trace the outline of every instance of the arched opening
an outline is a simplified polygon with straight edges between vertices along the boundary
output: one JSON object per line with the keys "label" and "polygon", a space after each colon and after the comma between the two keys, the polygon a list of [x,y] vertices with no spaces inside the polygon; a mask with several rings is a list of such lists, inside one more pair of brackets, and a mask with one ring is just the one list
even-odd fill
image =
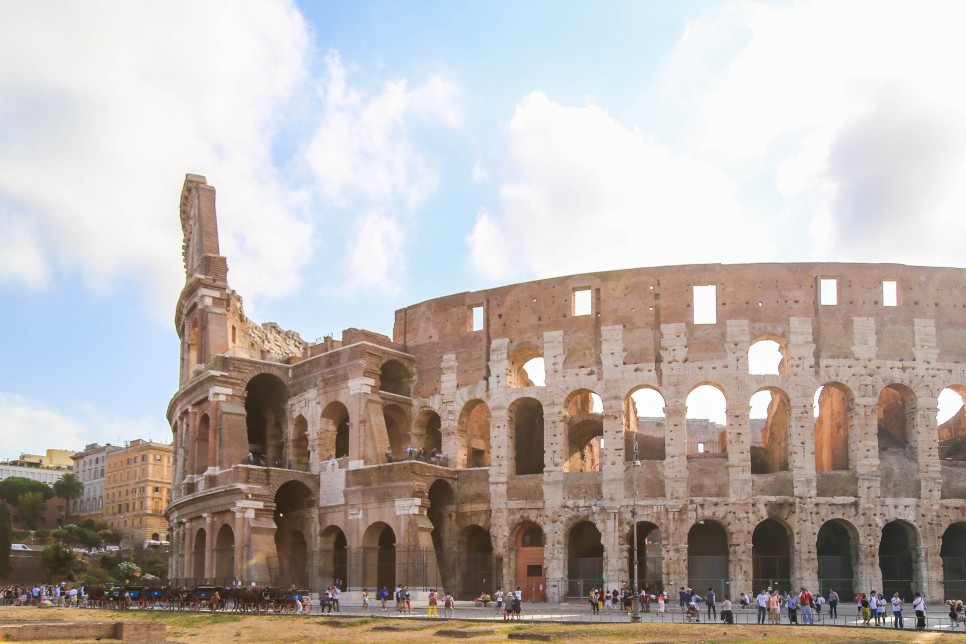
{"label": "arched opening", "polygon": [[843,470],[849,470],[849,453],[850,449],[849,434],[852,421],[852,396],[847,387],[838,383],[829,383],[817,390],[815,398],[815,411],[816,421],[814,431],[814,437],[816,472]]}
{"label": "arched opening", "polygon": [[945,530],[941,539],[941,547],[940,554],[943,564],[943,575],[945,600],[966,598],[966,522],[959,522],[951,525]]}
{"label": "arched opening", "polygon": [[603,436],[603,424],[602,401],[597,394],[589,390],[579,390],[570,394],[564,405],[567,433],[567,451],[564,472],[600,472],[600,459]]}
{"label": "arched opening", "polygon": [[916,529],[909,523],[897,520],[887,523],[882,530],[878,554],[884,596],[891,597],[897,591],[906,602],[912,602],[913,594],[920,586],[918,578],[918,556],[919,544]]}
{"label": "arched opening", "polygon": [[754,394],[750,400],[751,409],[749,413],[752,442],[750,453],[752,474],[768,474],[789,470],[789,441],[790,407],[789,401],[785,393],[777,389],[765,388]]}
{"label": "arched opening", "polygon": [[205,565],[206,533],[205,528],[200,528],[195,534],[192,550],[192,564],[191,573],[193,578],[199,583],[206,577]]}
{"label": "arched opening", "polygon": [[428,494],[429,506],[427,510],[427,515],[433,527],[431,535],[435,557],[436,570],[432,570],[432,562],[428,562],[426,573],[429,584],[434,584],[436,579],[440,579],[444,588],[453,588],[455,572],[451,554],[455,554],[456,546],[456,539],[453,522],[456,508],[455,495],[449,483],[441,479],[436,481],[430,486]]}
{"label": "arched opening", "polygon": [[233,530],[229,525],[225,524],[219,530],[215,541],[214,562],[214,574],[217,579],[216,583],[222,585],[231,586],[234,580],[234,550],[235,542]]}
{"label": "arched opening", "polygon": [[246,388],[246,398],[245,403],[247,432],[249,447],[248,451],[253,454],[256,464],[276,466],[281,464],[284,431],[286,420],[285,407],[288,396],[287,388],[279,378],[270,374],[259,374],[251,379]]}
{"label": "arched opening", "polygon": [[409,420],[405,411],[397,405],[386,405],[383,410],[385,423],[389,444],[393,454],[398,458],[402,458],[407,452],[408,448],[412,447],[410,442],[411,438],[409,428]]}
{"label": "arched opening", "polygon": [[441,421],[439,414],[434,411],[428,410],[420,414],[420,425],[423,430],[424,436],[423,444],[421,447],[425,450],[425,454],[430,457],[434,454],[441,454],[442,450],[442,444]]}
{"label": "arched opening", "polygon": [[299,415],[295,420],[293,430],[293,435],[288,466],[291,469],[295,469],[307,472],[309,463],[309,455],[307,429],[308,427],[307,421],[303,416]]}
{"label": "arched opening", "polygon": [[515,580],[521,589],[523,601],[546,602],[546,578],[544,564],[544,552],[545,540],[543,530],[534,523],[525,522],[517,528],[515,543]]}
{"label": "arched opening", "polygon": [[892,450],[905,450],[908,444],[908,437],[915,427],[916,403],[916,397],[912,390],[902,385],[892,384],[882,389],[878,397],[877,408],[877,434],[879,451]]}
{"label": "arched opening", "polygon": [[585,598],[593,588],[603,589],[603,567],[604,549],[601,539],[601,534],[594,523],[587,521],[583,521],[576,524],[570,531],[567,541],[567,570],[568,578],[567,597]]}
{"label": "arched opening", "polygon": [[467,441],[466,450],[466,461],[467,467],[489,467],[491,463],[490,458],[490,423],[491,417],[489,408],[483,401],[475,400],[464,405],[459,422]]}
{"label": "arched opening", "polygon": [[396,583],[396,536],[391,527],[381,521],[369,526],[363,537],[363,587],[368,588],[389,589],[390,595]]}
{"label": "arched opening", "polygon": [[347,540],[343,531],[337,526],[330,526],[322,531],[320,538],[321,552],[321,560],[320,571],[323,584],[332,584],[343,590],[348,589],[348,555]]}
{"label": "arched opening", "polygon": [[787,351],[783,339],[780,343],[774,339],[761,339],[750,345],[748,353],[748,367],[750,375],[785,375],[787,371]]}
{"label": "arched opening", "polygon": [[964,394],[966,394],[966,386],[955,385],[942,390],[938,398],[937,422],[939,426],[939,460],[958,461],[966,461],[966,408],[964,408]]}
{"label": "arched opening", "polygon": [[714,590],[716,597],[730,597],[728,536],[723,526],[715,521],[702,520],[692,526],[688,534],[688,583],[691,588],[702,591],[710,587]]}
{"label": "arched opening", "polygon": [[348,410],[342,402],[333,401],[324,408],[321,418],[321,428],[318,458],[327,458],[331,456],[338,458],[349,456],[350,431],[350,418]]}
{"label": "arched opening", "polygon": [[647,387],[641,387],[632,391],[625,401],[625,421],[624,434],[625,460],[631,462],[642,460],[664,461],[665,457],[665,415],[664,410],[665,402],[662,395],[657,390]]}
{"label": "arched opening", "polygon": [[210,433],[210,420],[208,414],[203,414],[199,420],[197,430],[195,449],[195,474],[202,474],[208,469],[209,465]]}
{"label": "arched opening", "polygon": [[200,343],[199,324],[197,317],[194,317],[191,322],[190,329],[186,338],[185,355],[185,365],[184,380],[189,380],[193,377],[195,369],[199,364],[202,364]]}
{"label": "arched opening", "polygon": [[[637,522],[637,576],[639,588],[653,594],[663,589],[663,550],[661,530],[654,524],[649,522]],[[629,583],[634,581],[634,532],[633,527],[627,532],[626,541],[628,545],[627,560],[627,571]]]}
{"label": "arched opening", "polygon": [[540,350],[534,346],[522,345],[516,348],[509,360],[507,387],[512,388],[539,386],[545,386],[545,364]]}
{"label": "arched opening", "polygon": [[753,589],[759,590],[768,587],[779,588],[784,590],[793,589],[792,583],[791,566],[792,554],[789,531],[786,526],[774,519],[766,519],[758,524],[753,532],[752,541]]}
{"label": "arched opening", "polygon": [[313,511],[317,506],[313,493],[306,485],[298,481],[288,481],[279,487],[275,495],[275,509],[273,517],[276,527],[275,538],[278,572],[278,584],[286,586],[294,583],[300,588],[304,588],[308,585],[307,566],[307,543],[304,534],[312,534]]}
{"label": "arched opening", "polygon": [[542,403],[532,398],[523,398],[515,401],[508,407],[508,413],[515,467],[511,471],[518,475],[541,474],[544,469],[544,420]]}
{"label": "arched opening", "polygon": [[858,556],[858,543],[857,532],[853,526],[842,520],[834,519],[823,524],[818,533],[816,545],[820,592],[826,596],[830,590],[834,590],[843,598],[855,597],[856,592],[854,577],[854,564]]}
{"label": "arched opening", "polygon": [[477,525],[473,525],[464,529],[460,537],[460,542],[458,550],[462,555],[461,582],[457,599],[472,599],[478,596],[482,592],[492,593],[494,589],[500,586],[493,563],[493,549],[492,542],[489,532]]}
{"label": "arched opening", "polygon": [[402,363],[396,360],[389,360],[382,365],[380,376],[380,391],[402,396],[406,397],[410,397],[410,390],[412,381],[412,377],[410,373]]}
{"label": "arched opening", "polygon": [[687,410],[686,419],[687,455],[718,454],[725,454],[727,450],[726,412],[727,404],[723,392],[714,385],[699,385],[690,392],[686,400]]}

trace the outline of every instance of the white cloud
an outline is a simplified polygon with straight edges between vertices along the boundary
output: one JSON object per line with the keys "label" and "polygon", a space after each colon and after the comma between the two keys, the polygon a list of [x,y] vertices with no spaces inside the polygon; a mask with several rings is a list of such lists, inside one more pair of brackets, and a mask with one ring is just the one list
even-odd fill
{"label": "white cloud", "polygon": [[130,3],[118,0],[93,3],[39,2],[0,4],[0,22],[10,27],[0,43],[0,189],[0,209],[23,214],[13,220],[25,250],[25,264],[9,260],[0,264],[0,277],[37,287],[45,282],[31,276],[76,271],[94,288],[112,288],[120,278],[130,278],[148,288],[145,296],[167,319],[184,277],[178,252],[181,232],[177,215],[178,192],[186,172],[203,173],[219,190],[219,211],[224,253],[232,258],[232,284],[252,296],[291,288],[312,237],[291,211],[271,163],[271,142],[284,106],[305,76],[304,61],[308,47],[307,27],[290,1]]}
{"label": "white cloud", "polygon": [[541,92],[533,92],[518,105],[508,128],[504,176],[500,185],[501,212],[496,217],[482,212],[468,241],[474,266],[495,280],[529,274],[550,275],[633,266],[728,261],[738,258],[747,244],[759,243],[766,248],[764,232],[755,229],[736,199],[732,182],[712,166],[676,153],[640,131],[623,126],[598,106],[568,107],[556,103]]}
{"label": "white cloud", "polygon": [[162,442],[170,442],[170,434],[162,424],[141,418],[124,418],[107,415],[90,406],[70,411],[60,410],[15,394],[0,392],[0,425],[4,438],[2,457],[15,458],[21,453],[36,453],[40,448],[81,450],[87,444],[97,442],[119,444],[134,437],[141,437]]}
{"label": "white cloud", "polygon": [[[317,184],[324,207],[333,205],[351,213],[377,211],[382,214],[368,216],[354,226],[354,238],[350,240],[350,265],[365,267],[365,271],[355,270],[348,276],[350,281],[369,286],[383,285],[391,289],[402,269],[406,238],[404,232],[416,212],[423,207],[438,187],[438,173],[417,142],[415,129],[425,126],[454,128],[460,123],[459,88],[438,75],[410,89],[407,79],[390,80],[372,91],[353,81],[337,52],[329,52],[325,59],[326,72],[317,86],[321,104],[321,116],[313,134],[302,153],[306,165]],[[386,227],[383,231],[373,230],[376,224]]]}

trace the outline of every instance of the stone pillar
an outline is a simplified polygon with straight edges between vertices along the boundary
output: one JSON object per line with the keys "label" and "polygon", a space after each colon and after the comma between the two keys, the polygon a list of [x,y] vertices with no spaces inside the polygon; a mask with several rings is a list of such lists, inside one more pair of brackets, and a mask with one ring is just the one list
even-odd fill
{"label": "stone pillar", "polygon": [[815,450],[814,433],[815,423],[813,399],[803,396],[790,399],[789,448],[789,466],[792,473],[795,497],[799,499],[812,498],[816,495]]}
{"label": "stone pillar", "polygon": [[664,465],[666,496],[672,499],[688,499],[688,466],[686,454],[687,447],[686,420],[687,407],[683,405],[668,405],[664,407],[665,419],[665,448],[666,456]]}
{"label": "stone pillar", "polygon": [[206,578],[214,577],[214,560],[215,540],[216,536],[213,530],[215,515],[208,513],[201,514],[205,520],[205,530],[206,536],[204,558],[204,570],[202,576]]}
{"label": "stone pillar", "polygon": [[849,431],[850,455],[850,469],[857,474],[858,482],[858,497],[861,503],[877,504],[881,500],[877,430],[878,426],[877,414],[878,404],[877,398],[870,396],[856,398],[852,409]]}
{"label": "stone pillar", "polygon": [[234,558],[233,577],[236,581],[242,582],[247,581],[244,576],[245,563],[247,560],[246,545],[248,542],[246,514],[246,509],[240,506],[240,502],[236,502],[236,505],[233,511],[234,518],[233,523],[234,545],[233,558]]}
{"label": "stone pillar", "polygon": [[733,401],[729,401],[727,412],[727,450],[730,497],[734,499],[745,499],[752,495],[751,461],[750,454],[750,405]]}
{"label": "stone pillar", "polygon": [[[814,593],[819,590],[819,582],[817,552],[817,535],[821,526],[809,519],[808,508],[803,506],[802,499],[797,499],[798,509],[797,513],[799,518],[795,524],[791,574],[793,582],[804,586]],[[851,598],[841,598],[843,606]],[[811,503],[808,507],[814,507]]]}
{"label": "stone pillar", "polygon": [[741,524],[731,523],[729,538],[729,577],[730,583],[725,590],[726,596],[733,601],[746,589],[751,588],[753,593],[756,590],[752,588],[753,572],[753,531],[756,526],[742,522]]}
{"label": "stone pillar", "polygon": [[605,589],[619,588],[621,582],[626,579],[626,550],[621,547],[622,539],[619,507],[615,506],[600,510],[597,515],[600,519],[598,525],[601,532],[601,541],[604,548],[603,579]]}
{"label": "stone pillar", "polygon": [[938,404],[937,398],[930,396],[919,396],[916,403],[915,420],[911,428],[912,439],[911,444],[916,454],[918,461],[920,480],[920,496],[923,501],[929,503],[938,503],[941,497],[942,479],[941,467],[938,450],[939,436],[937,420]]}
{"label": "stone pillar", "polygon": [[546,406],[544,410],[544,459],[543,486],[544,504],[545,508],[558,508],[564,502],[564,466],[566,461],[568,433],[567,418],[559,406]]}
{"label": "stone pillar", "polygon": [[[878,551],[881,539],[881,530],[871,518],[856,526],[861,534],[857,546],[858,560],[855,564],[856,581],[858,585],[857,591],[868,592],[872,589],[881,590],[882,586],[881,572],[878,563]],[[869,513],[860,505],[860,511],[867,516],[874,517],[876,512]]]}
{"label": "stone pillar", "polygon": [[544,553],[547,587],[547,602],[559,602],[564,599],[565,591],[565,581],[567,577],[567,559],[568,555],[565,538],[560,524],[556,522],[549,522],[543,527],[545,536],[545,544]]}
{"label": "stone pillar", "polygon": [[601,451],[602,498],[606,501],[621,502],[624,498],[625,457],[624,446],[625,406],[621,391],[611,391],[611,387],[605,387],[605,396],[603,400],[603,433],[604,447]]}
{"label": "stone pillar", "polygon": [[663,573],[665,587],[669,593],[668,601],[677,606],[677,592],[679,587],[688,585],[688,556],[687,535],[693,521],[693,513],[682,508],[681,510],[672,509],[668,512],[667,529],[662,536]]}

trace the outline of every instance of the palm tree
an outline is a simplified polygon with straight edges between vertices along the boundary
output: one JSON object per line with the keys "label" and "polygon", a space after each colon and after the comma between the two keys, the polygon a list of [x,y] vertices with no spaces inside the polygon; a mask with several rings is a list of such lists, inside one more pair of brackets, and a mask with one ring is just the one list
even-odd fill
{"label": "palm tree", "polygon": [[67,520],[71,501],[80,497],[83,495],[84,485],[73,473],[69,472],[63,475],[60,479],[53,484],[54,495],[65,500],[64,517],[63,525],[67,526]]}

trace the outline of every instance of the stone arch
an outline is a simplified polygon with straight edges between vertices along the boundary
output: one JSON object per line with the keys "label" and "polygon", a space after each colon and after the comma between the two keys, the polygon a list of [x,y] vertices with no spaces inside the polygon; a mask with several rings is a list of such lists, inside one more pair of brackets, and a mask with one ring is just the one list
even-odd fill
{"label": "stone arch", "polygon": [[[663,591],[663,534],[660,528],[654,523],[647,521],[637,521],[637,559],[638,587],[651,593]],[[634,576],[635,549],[634,544],[634,525],[632,524],[626,535],[627,553],[627,572],[629,581],[633,582]]]}
{"label": "stone arch", "polygon": [[906,602],[911,602],[915,591],[921,587],[919,552],[920,540],[917,528],[911,523],[901,520],[893,520],[883,526],[878,551],[879,567],[882,577],[883,595],[890,598],[897,591]]}
{"label": "stone arch", "polygon": [[643,385],[630,390],[624,400],[624,436],[625,460],[629,462],[640,460],[650,460],[663,461],[666,455],[665,448],[665,431],[666,417],[663,409],[666,403],[660,391],[654,387]]}
{"label": "stone arch", "polygon": [[727,450],[727,427],[726,422],[727,396],[721,384],[710,381],[698,382],[690,391],[686,399],[687,412],[685,426],[687,438],[687,455],[710,454],[725,454]]}
{"label": "stone arch", "polygon": [[466,526],[460,533],[457,551],[462,554],[458,599],[474,599],[480,591],[490,592],[497,587],[498,582],[494,567],[492,540],[489,531],[478,525]]}
{"label": "stone arch", "polygon": [[939,408],[937,415],[937,422],[939,426],[939,460],[966,461],[966,407],[963,402],[966,398],[966,386],[955,384],[948,386],[942,390],[938,398]]}
{"label": "stone arch", "polygon": [[[454,521],[456,510],[456,503],[454,490],[449,482],[443,479],[438,479],[430,485],[427,495],[429,503],[427,510],[427,517],[433,527],[431,534],[432,542],[436,557],[436,563],[444,588],[454,587],[453,581],[458,571],[453,569],[455,562],[449,561],[448,554],[456,551],[456,538]],[[429,579],[437,578],[430,570]]]}
{"label": "stone arch", "polygon": [[[508,367],[507,388],[514,388],[539,386],[532,377],[542,375],[544,371],[543,356],[541,348],[529,343],[523,343],[515,347],[508,360]],[[529,373],[535,370],[540,373]],[[538,376],[537,382],[541,382]]]}
{"label": "stone arch", "polygon": [[966,598],[966,522],[957,522],[948,526],[941,538],[940,556],[943,564],[943,575],[945,600]]}
{"label": "stone arch", "polygon": [[700,593],[709,587],[713,589],[717,597],[729,596],[730,585],[729,566],[729,536],[723,524],[715,520],[700,520],[689,528],[687,545],[688,557],[688,585]]}
{"label": "stone arch", "polygon": [[282,453],[285,433],[286,413],[285,407],[289,396],[288,389],[282,380],[276,376],[268,373],[261,373],[251,378],[246,387],[245,407],[248,442],[248,451],[252,453],[256,463],[272,466],[281,464]]}
{"label": "stone arch", "polygon": [[389,444],[393,454],[401,455],[406,454],[407,448],[411,447],[411,438],[409,417],[406,411],[398,405],[390,404],[383,407],[384,418]]}
{"label": "stone arch", "polygon": [[391,592],[396,583],[396,536],[392,527],[383,522],[375,522],[368,527],[363,535],[363,588],[386,588]]}
{"label": "stone arch", "polygon": [[349,584],[348,575],[348,549],[346,536],[342,528],[336,525],[329,525],[320,534],[321,563],[320,571],[323,584],[337,585],[341,590],[346,590]]}
{"label": "stone arch", "polygon": [[508,408],[509,436],[513,460],[512,467],[507,467],[510,472],[517,475],[536,474],[542,473],[545,467],[544,450],[544,424],[543,405],[534,398],[524,397],[513,401]]}
{"label": "stone arch", "polygon": [[235,543],[234,532],[231,526],[224,523],[218,531],[215,541],[214,556],[214,576],[218,579],[217,584],[230,586],[234,580],[234,551]]}
{"label": "stone arch", "polygon": [[541,602],[546,601],[546,573],[544,559],[545,535],[541,527],[532,521],[526,520],[518,524],[510,534],[514,546],[512,550],[513,560],[511,564],[516,583],[521,589],[524,601],[530,601]]}
{"label": "stone arch", "polygon": [[319,457],[324,458],[331,456],[338,458],[349,456],[350,442],[350,415],[344,403],[337,400],[327,404],[321,413],[321,426],[319,447],[320,451]]}
{"label": "stone arch", "polygon": [[603,589],[604,575],[603,565],[605,553],[601,533],[593,521],[587,520],[581,520],[571,527],[567,534],[567,567],[568,587],[566,591],[566,596],[583,598],[594,588]]}
{"label": "stone arch", "polygon": [[308,471],[309,459],[308,424],[304,416],[300,414],[296,418],[293,425],[292,439],[289,452],[288,468],[303,471]]}
{"label": "stone arch", "polygon": [[858,532],[854,525],[843,519],[835,518],[824,522],[817,533],[816,550],[818,561],[819,583],[820,592],[825,596],[830,590],[834,590],[843,598],[854,597],[856,592],[855,571],[859,558],[860,541]]}
{"label": "stone arch", "polygon": [[[751,455],[751,474],[767,474],[789,470],[789,454],[790,450],[789,431],[791,420],[791,406],[787,394],[780,389],[772,387],[763,387],[751,397],[750,424],[752,438]],[[767,403],[760,399],[768,396]],[[764,413],[759,413],[762,406]]]}
{"label": "stone arch", "polygon": [[212,447],[215,447],[212,435],[210,418],[208,414],[204,412],[201,416],[198,422],[194,449],[195,457],[195,463],[194,474],[202,474],[208,469],[209,465],[215,462],[211,457]]}
{"label": "stone arch", "polygon": [[567,448],[564,472],[585,472],[600,471],[601,440],[603,436],[603,412],[594,411],[601,406],[600,397],[590,389],[579,389],[570,393],[563,406],[567,435],[566,442]]}
{"label": "stone arch", "polygon": [[417,416],[414,424],[417,431],[422,437],[422,445],[414,445],[414,447],[424,449],[426,454],[430,455],[434,449],[439,453],[442,451],[442,444],[441,419],[439,414],[436,410],[429,408],[424,408]]}
{"label": "stone arch", "polygon": [[413,377],[409,370],[399,360],[391,359],[383,363],[380,371],[379,390],[388,393],[406,397],[410,397]]}
{"label": "stone arch", "polygon": [[816,408],[816,421],[814,429],[814,441],[816,472],[840,470],[848,470],[850,466],[850,436],[853,419],[853,394],[847,386],[841,383],[830,382],[817,389],[815,402]]}
{"label": "stone arch", "polygon": [[490,433],[491,419],[490,409],[486,403],[478,399],[474,399],[464,404],[459,420],[460,434],[466,436],[466,467],[489,467],[491,463]]}
{"label": "stone arch", "polygon": [[748,374],[753,375],[786,375],[789,355],[787,342],[783,337],[773,334],[765,334],[755,339],[749,347],[748,356]]}
{"label": "stone arch", "polygon": [[275,508],[273,516],[276,527],[275,536],[276,553],[278,565],[278,583],[287,586],[294,583],[300,588],[304,588],[308,583],[307,571],[308,555],[308,544],[305,535],[311,534],[314,521],[313,511],[317,506],[314,494],[304,483],[298,480],[290,480],[280,485],[274,496]]}
{"label": "stone arch", "polygon": [[894,449],[905,449],[909,444],[909,439],[916,428],[916,395],[908,386],[892,382],[880,391],[877,402],[877,434],[879,450]]}
{"label": "stone arch", "polygon": [[191,551],[192,563],[191,573],[194,580],[201,580],[206,577],[205,562],[205,554],[207,543],[207,534],[205,528],[199,528],[195,533]]}
{"label": "stone arch", "polygon": [[785,523],[776,519],[768,518],[758,523],[752,535],[752,588],[756,590],[769,587],[785,589],[792,589],[793,533]]}

